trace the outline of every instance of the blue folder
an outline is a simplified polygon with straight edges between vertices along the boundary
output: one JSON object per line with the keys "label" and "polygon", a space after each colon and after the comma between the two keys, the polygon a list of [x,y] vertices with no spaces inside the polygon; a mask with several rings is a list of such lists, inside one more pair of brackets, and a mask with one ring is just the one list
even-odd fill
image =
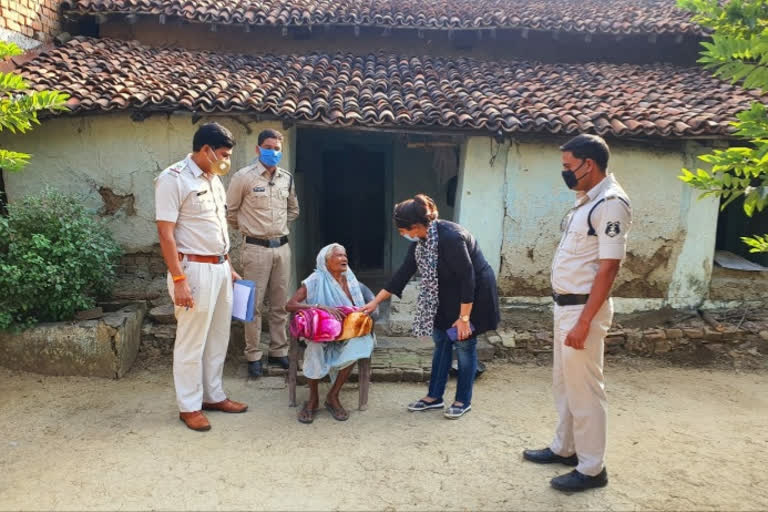
{"label": "blue folder", "polygon": [[254,308],[256,292],[256,283],[249,280],[238,280],[234,282],[233,299],[233,309],[232,318],[246,322],[253,322],[254,312]]}

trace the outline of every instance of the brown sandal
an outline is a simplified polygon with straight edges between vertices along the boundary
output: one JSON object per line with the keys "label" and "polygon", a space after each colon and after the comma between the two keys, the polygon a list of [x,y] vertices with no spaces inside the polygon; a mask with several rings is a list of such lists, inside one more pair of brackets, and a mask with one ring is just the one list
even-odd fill
{"label": "brown sandal", "polygon": [[308,400],[303,405],[297,416],[297,420],[302,423],[307,424],[311,424],[314,420],[315,414],[319,409],[310,409]]}
{"label": "brown sandal", "polygon": [[338,421],[345,421],[349,418],[349,414],[343,407],[339,408],[335,408],[327,402],[324,403],[325,408],[329,411],[334,419]]}

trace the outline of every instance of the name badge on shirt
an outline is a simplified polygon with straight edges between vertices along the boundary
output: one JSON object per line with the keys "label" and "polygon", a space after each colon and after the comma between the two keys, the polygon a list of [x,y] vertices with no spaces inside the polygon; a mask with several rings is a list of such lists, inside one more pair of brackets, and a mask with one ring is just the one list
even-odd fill
{"label": "name badge on shirt", "polygon": [[255,187],[251,190],[254,192],[265,192],[266,190],[266,188],[264,187]]}

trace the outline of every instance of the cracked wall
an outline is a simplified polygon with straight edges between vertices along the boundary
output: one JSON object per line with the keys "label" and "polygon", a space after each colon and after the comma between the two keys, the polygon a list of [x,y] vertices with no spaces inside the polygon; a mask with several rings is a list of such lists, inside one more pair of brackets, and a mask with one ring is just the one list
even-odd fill
{"label": "cracked wall", "polygon": [[292,170],[294,158],[294,130],[283,130],[280,123],[255,122],[248,119],[225,116],[205,117],[193,124],[191,114],[155,114],[140,122],[133,121],[127,113],[85,117],[49,119],[34,131],[20,137],[4,132],[0,136],[3,146],[33,154],[30,165],[21,173],[5,173],[6,189],[10,202],[50,185],[61,191],[76,194],[83,198],[87,206],[101,215],[127,253],[151,252],[157,241],[154,213],[154,178],[166,167],[183,158],[190,152],[194,131],[203,123],[213,120],[220,122],[232,131],[237,142],[232,159],[233,172],[224,179],[225,187],[236,170],[250,163],[255,157],[256,137],[263,128],[276,128],[286,135],[283,166]]}
{"label": "cracked wall", "polygon": [[[504,147],[506,155],[496,155],[496,165],[489,165],[496,146],[485,137],[474,137],[466,143],[461,188],[462,202],[478,188],[483,191],[472,205],[474,211],[469,213],[463,210],[468,203],[462,203],[460,220],[475,234],[488,259],[498,261],[498,283],[502,296],[548,296],[551,292],[549,267],[560,238],[560,220],[574,203],[575,195],[562,183],[559,145],[568,139],[556,137],[520,139]],[[700,200],[677,178],[682,167],[695,165],[692,158],[706,148],[688,143],[658,145],[609,142],[612,153],[609,167],[632,199],[634,218],[626,259],[614,289],[615,297],[662,299],[678,305],[697,305],[706,298],[712,263],[717,216],[717,202],[712,200]],[[496,198],[499,193],[503,197],[500,206]]]}

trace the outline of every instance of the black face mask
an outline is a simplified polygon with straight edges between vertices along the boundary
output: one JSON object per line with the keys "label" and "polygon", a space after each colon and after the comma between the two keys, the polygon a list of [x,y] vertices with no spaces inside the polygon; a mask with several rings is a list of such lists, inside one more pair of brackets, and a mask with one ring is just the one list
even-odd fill
{"label": "black face mask", "polygon": [[587,162],[584,160],[581,165],[574,170],[563,170],[561,174],[564,182],[569,189],[573,189],[577,186],[578,182],[586,176],[589,172],[584,173],[582,176],[577,178],[575,173]]}

